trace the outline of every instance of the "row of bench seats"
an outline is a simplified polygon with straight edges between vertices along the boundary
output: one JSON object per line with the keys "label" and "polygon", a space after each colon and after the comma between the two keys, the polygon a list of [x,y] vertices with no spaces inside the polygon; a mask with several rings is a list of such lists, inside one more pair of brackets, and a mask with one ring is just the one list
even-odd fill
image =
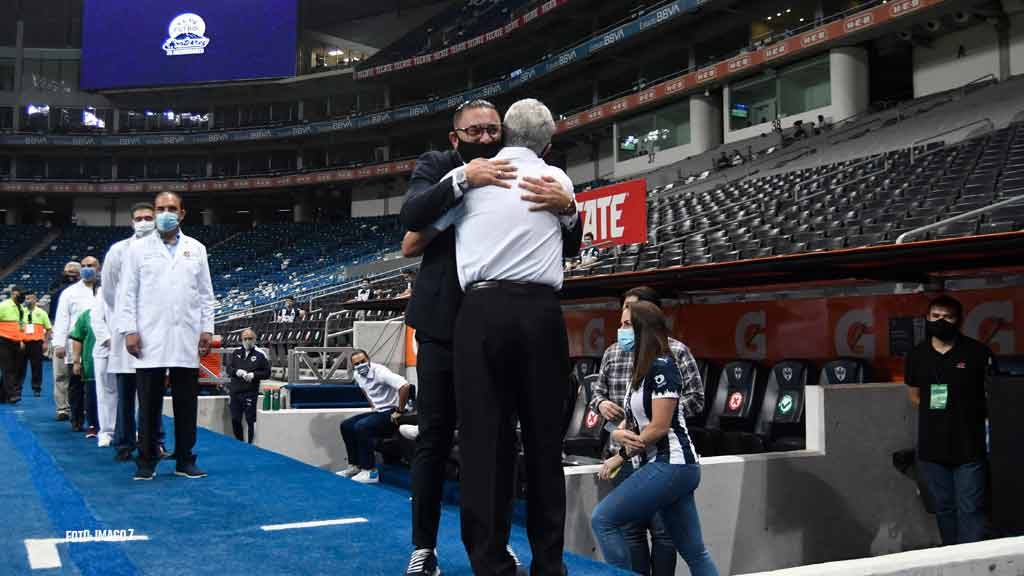
{"label": "row of bench seats", "polygon": [[[804,388],[809,384],[830,385],[862,383],[870,379],[868,365],[859,359],[843,358],[827,363],[816,375],[810,362],[802,360],[788,360],[780,362],[769,369],[753,361],[739,360],[726,363],[719,372],[709,362],[698,360],[698,368],[705,386],[705,407],[701,414],[688,419],[687,426],[698,453],[704,456],[804,449]],[[566,453],[598,459],[607,440],[604,417],[590,408],[599,358],[580,359],[575,363],[573,375],[578,387],[576,403],[565,442]]]}

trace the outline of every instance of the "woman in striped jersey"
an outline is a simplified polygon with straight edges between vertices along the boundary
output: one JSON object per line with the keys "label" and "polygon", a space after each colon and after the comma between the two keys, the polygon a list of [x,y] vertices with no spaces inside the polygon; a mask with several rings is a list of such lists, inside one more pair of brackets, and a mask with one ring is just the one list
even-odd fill
{"label": "woman in striped jersey", "polygon": [[599,503],[592,516],[592,526],[605,559],[610,565],[630,569],[629,548],[622,529],[626,524],[648,519],[660,512],[667,530],[693,576],[717,576],[718,572],[703,542],[694,494],[700,480],[699,459],[690,439],[679,398],[682,392],[682,379],[668,344],[669,329],[667,320],[659,308],[649,303],[641,301],[627,305],[635,339],[632,381],[625,399],[626,416],[621,426],[612,435],[612,439],[622,446],[619,453],[606,460],[600,475],[602,479],[613,477],[626,459],[631,459],[636,471]]}

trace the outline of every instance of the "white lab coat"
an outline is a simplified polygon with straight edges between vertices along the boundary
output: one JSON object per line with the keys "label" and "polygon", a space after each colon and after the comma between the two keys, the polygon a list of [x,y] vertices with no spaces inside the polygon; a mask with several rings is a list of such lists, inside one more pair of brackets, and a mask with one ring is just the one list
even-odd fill
{"label": "white lab coat", "polygon": [[205,245],[181,232],[173,258],[159,235],[152,234],[130,244],[124,255],[116,302],[115,326],[121,335],[137,333],[141,340],[141,353],[134,363],[136,369],[147,368],[199,368],[198,344],[201,332],[213,333],[215,301]]}
{"label": "white lab coat", "polygon": [[109,311],[105,301],[102,296],[95,298],[90,317],[90,324],[96,341],[93,351],[94,375],[96,386],[98,420],[100,427],[99,432],[112,438],[115,432],[117,408],[117,390],[116,379],[109,371],[109,364],[111,333],[109,326]]}
{"label": "white lab coat", "polygon": [[117,242],[108,251],[103,261],[101,291],[101,296],[107,307],[111,341],[107,369],[108,373],[117,374],[131,374],[135,373],[134,358],[127,351],[124,344],[124,336],[113,328],[113,316],[116,310],[116,297],[120,282],[125,251],[135,240],[134,236]]}
{"label": "white lab coat", "polygon": [[63,347],[65,351],[65,364],[71,365],[71,347],[69,334],[80,314],[86,310],[90,310],[96,297],[92,289],[81,280],[67,288],[60,294],[56,316],[53,320],[53,329],[51,335],[51,344],[55,347]]}

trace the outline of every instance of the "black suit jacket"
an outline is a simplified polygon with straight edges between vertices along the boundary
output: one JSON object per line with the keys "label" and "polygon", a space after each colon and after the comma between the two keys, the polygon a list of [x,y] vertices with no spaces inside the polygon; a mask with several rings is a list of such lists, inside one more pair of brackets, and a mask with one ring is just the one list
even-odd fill
{"label": "black suit jacket", "polygon": [[[406,322],[418,331],[419,336],[435,340],[452,341],[455,319],[463,294],[458,281],[455,248],[455,233],[452,227],[437,236],[425,249],[420,267],[406,313]],[[443,178],[447,173],[464,163],[455,151],[431,151],[420,156],[410,178],[408,191],[400,213],[400,221],[405,228],[412,231],[420,231],[428,227],[462,199],[455,196],[451,178]],[[578,254],[582,239],[582,225],[578,222],[572,229],[563,229],[563,256],[574,257]]]}

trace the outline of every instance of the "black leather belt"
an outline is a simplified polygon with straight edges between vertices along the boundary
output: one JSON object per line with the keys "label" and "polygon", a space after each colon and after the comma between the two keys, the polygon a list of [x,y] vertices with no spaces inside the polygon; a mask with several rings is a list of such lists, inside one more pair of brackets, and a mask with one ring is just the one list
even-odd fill
{"label": "black leather belt", "polygon": [[505,288],[518,289],[539,290],[554,291],[554,288],[548,285],[530,282],[509,280],[487,280],[474,282],[468,285],[465,290],[467,293],[487,289]]}

